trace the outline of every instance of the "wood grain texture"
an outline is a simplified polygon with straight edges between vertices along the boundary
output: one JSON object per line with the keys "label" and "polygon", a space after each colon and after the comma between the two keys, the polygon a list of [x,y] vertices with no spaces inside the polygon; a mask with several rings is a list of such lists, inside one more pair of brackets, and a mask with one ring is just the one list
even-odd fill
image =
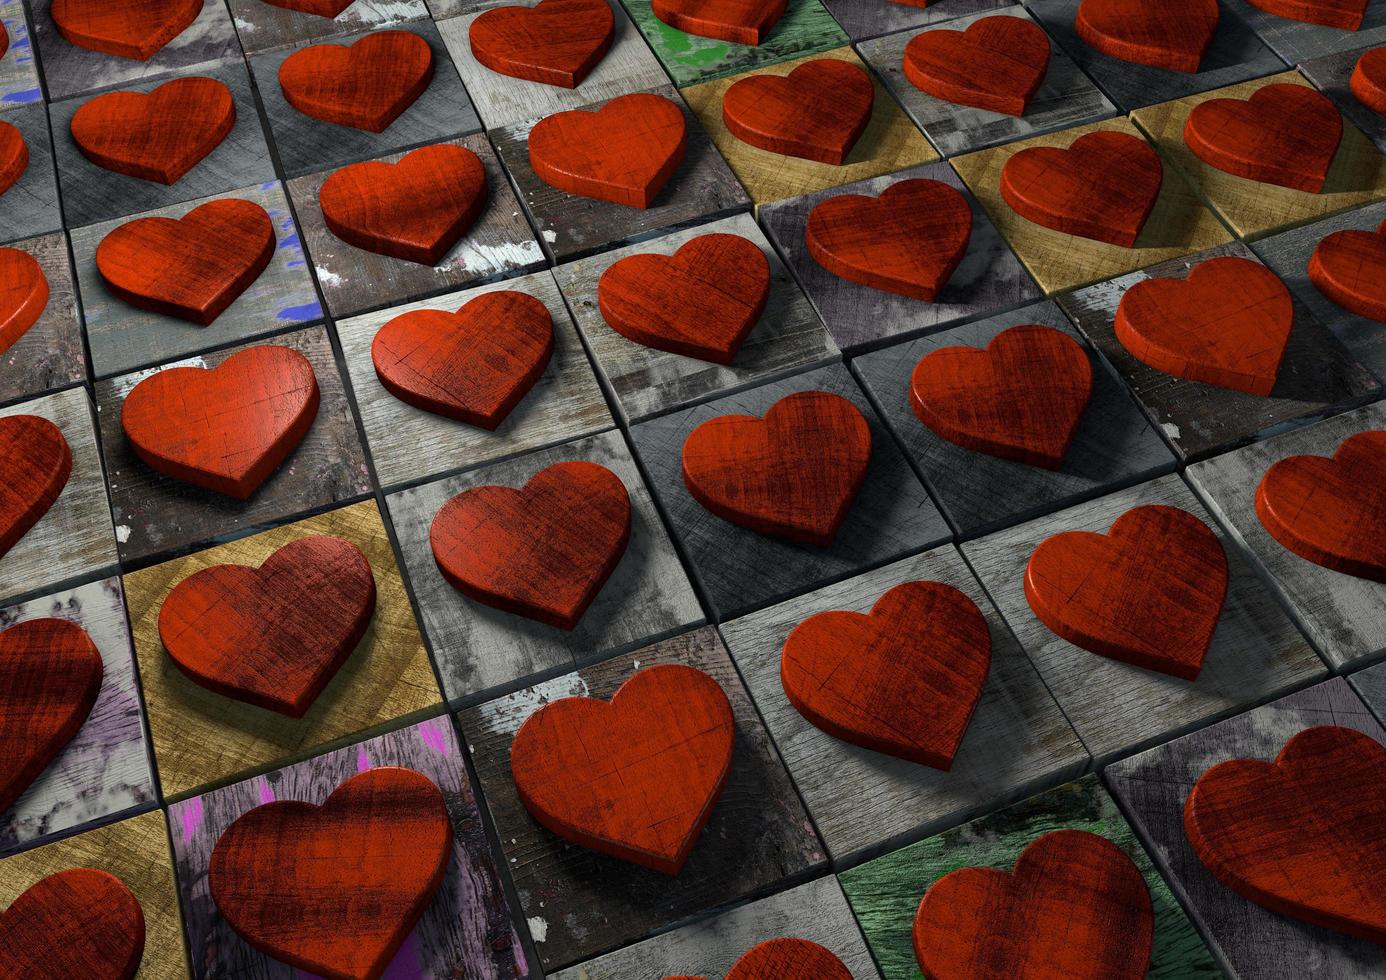
{"label": "wood grain texture", "polygon": [[481,817],[477,793],[468,777],[463,750],[448,719],[437,718],[325,753],[308,760],[177,803],[169,808],[173,845],[192,958],[200,976],[240,976],[266,980],[290,980],[300,975],[293,967],[265,955],[242,940],[216,908],[208,884],[209,857],[221,833],[241,815],[267,802],[292,801],[321,805],[333,791],[352,776],[381,767],[403,767],[420,773],[440,789],[451,827],[445,874],[440,887],[386,970],[386,975],[427,976],[461,975],[486,980],[521,980],[532,975],[520,942]]}
{"label": "wood grain texture", "polygon": [[1373,4],[1367,5],[1361,26],[1354,32],[1280,17],[1258,7],[1248,0],[1227,0],[1230,7],[1288,64],[1297,64],[1313,59],[1386,41],[1386,11]]}
{"label": "wood grain texture", "polygon": [[994,15],[975,20],[962,29],[951,28],[920,32],[906,44],[903,62],[904,74],[915,88],[952,105],[970,106],[1013,117],[1025,116],[1030,102],[1048,73],[1052,50],[1046,33],[1028,18]]}
{"label": "wood grain texture", "polygon": [[53,0],[49,12],[58,33],[71,44],[91,51],[142,62],[147,61],[192,24],[201,11],[200,0],[176,0],[166,3],[155,0],[130,0],[117,4],[105,4],[88,0]]}
{"label": "wood grain texture", "polygon": [[0,102],[7,104],[23,104],[42,100],[39,74],[24,8],[23,0],[0,0],[0,21],[10,41],[5,56],[0,56]]}
{"label": "wood grain texture", "polygon": [[1076,13],[1074,27],[1078,35],[1094,50],[1123,61],[1195,75],[1221,18],[1217,0],[1200,0],[1159,7],[1150,7],[1131,0],[1083,0]]}
{"label": "wood grain texture", "polygon": [[0,127],[0,197],[11,188],[20,178],[28,166],[29,158],[28,147],[20,130],[8,123],[3,123]]}
{"label": "wood grain texture", "polygon": [[[401,719],[418,718],[436,710],[440,697],[376,504],[367,501],[126,575],[125,586],[153,747],[164,793],[171,798],[185,797],[190,791],[267,769]],[[355,650],[302,719],[294,719],[223,697],[192,682],[168,657],[159,638],[160,609],[171,591],[190,576],[221,564],[259,565],[284,544],[321,534],[341,537],[358,547],[370,563],[377,590],[375,616]]]}
{"label": "wood grain texture", "polygon": [[1378,720],[1386,713],[1386,670],[1380,664],[1357,671],[1350,675],[1347,679],[1353,690],[1366,704]]}
{"label": "wood grain texture", "polygon": [[1386,138],[1386,115],[1373,107],[1373,103],[1381,105],[1382,90],[1380,86],[1382,55],[1374,54],[1379,48],[1349,50],[1322,56],[1302,63],[1298,70],[1320,91],[1332,99],[1347,120],[1356,126],[1380,148]]}
{"label": "wood grain texture", "polygon": [[[533,930],[547,936],[537,951],[547,973],[662,931],[697,914],[770,891],[822,867],[824,857],[802,807],[729,657],[713,630],[703,628],[463,711],[458,717],[525,913]],[[608,700],[636,670],[664,664],[680,664],[708,673],[730,700],[736,734],[730,773],[721,796],[698,843],[677,878],[570,845],[537,824],[525,810],[512,780],[509,751],[516,732],[538,706],[568,695]]]}
{"label": "wood grain texture", "polygon": [[[950,537],[945,524],[865,397],[845,367],[833,365],[636,425],[631,436],[664,512],[700,582],[704,596],[720,621],[943,541]],[[690,432],[709,419],[724,415],[763,416],[771,406],[785,397],[801,391],[823,391],[847,399],[859,410],[869,429],[872,449],[864,483],[830,548],[808,548],[735,525],[711,513],[691,495],[681,473],[682,448]]]}
{"label": "wood grain texture", "polygon": [[1183,134],[1186,147],[1201,161],[1218,170],[1261,183],[1269,183],[1311,193],[1321,193],[1341,141],[1343,126],[1342,116],[1330,99],[1313,89],[1298,85],[1270,84],[1257,89],[1246,99],[1212,99],[1198,104],[1188,116]]}
{"label": "wood grain texture", "polygon": [[131,980],[140,968],[145,946],[145,920],[138,900],[120,879],[104,871],[83,868],[65,870],[40,880],[18,897],[0,916],[5,926],[5,943],[0,946],[0,966],[13,975],[53,980],[72,975],[88,976],[102,980]]}
{"label": "wood grain texture", "polygon": [[[22,108],[7,110],[0,119],[18,129],[22,135],[29,153],[29,163],[18,180],[2,197],[4,207],[0,209],[0,240],[8,241],[26,238],[60,230],[62,223],[52,145],[49,135],[47,113],[43,105],[31,105]],[[36,89],[31,101],[39,100]]]}
{"label": "wood grain texture", "polygon": [[1386,322],[1386,304],[1379,284],[1382,272],[1386,267],[1386,240],[1378,231],[1343,231],[1325,236],[1316,247],[1308,265],[1309,278],[1315,288],[1339,307],[1349,312],[1380,322]]}
{"label": "wood grain texture", "polygon": [[48,512],[64,490],[72,471],[72,453],[62,432],[55,424],[39,415],[11,415],[0,420],[0,484],[4,489],[0,496],[0,557],[14,547]]}
{"label": "wood grain texture", "polygon": [[431,85],[435,70],[432,49],[425,39],[406,30],[384,30],[371,33],[345,44],[323,43],[294,50],[279,66],[278,77],[282,98],[295,109],[311,118],[380,135],[405,113]]}
{"label": "wood grain texture", "polygon": [[867,69],[846,60],[826,58],[802,60],[787,75],[747,73],[723,92],[722,117],[726,129],[741,142],[780,156],[789,156],[842,167],[869,123],[876,90]]}
{"label": "wood grain texture", "polygon": [[734,0],[730,3],[719,0],[653,0],[652,8],[657,18],[670,26],[696,36],[717,39],[739,44],[755,46],[763,42],[784,14],[787,6],[787,0]]}
{"label": "wood grain texture", "polygon": [[889,0],[879,3],[862,3],[858,0],[822,0],[823,4],[855,42],[885,34],[899,32],[911,28],[927,27],[946,20],[960,20],[973,14],[988,13],[1013,5],[1013,0],[931,0],[921,5],[919,0]]}
{"label": "wood grain texture", "polygon": [[615,16],[607,0],[560,0],[556,2],[542,1],[531,8],[521,5],[489,11],[469,26],[471,54],[482,64],[501,75],[571,89],[576,88],[607,54],[614,39]]}
{"label": "wood grain texture", "polygon": [[772,980],[777,977],[787,980],[852,980],[852,974],[833,951],[807,940],[781,937],[758,944],[741,957],[727,975],[727,980]]}
{"label": "wood grain texture", "polygon": [[292,1],[272,4],[259,0],[227,0],[243,49],[250,56],[267,50],[345,35],[359,34],[407,21],[425,20],[430,14],[425,0],[359,0],[343,5],[341,0],[330,0],[330,6],[344,7],[339,13],[329,16],[296,10]]}
{"label": "wood grain texture", "polygon": [[1319,2],[1306,2],[1302,0],[1249,0],[1252,6],[1282,18],[1336,28],[1341,30],[1356,31],[1362,26],[1363,16],[1369,0],[1323,0]]}

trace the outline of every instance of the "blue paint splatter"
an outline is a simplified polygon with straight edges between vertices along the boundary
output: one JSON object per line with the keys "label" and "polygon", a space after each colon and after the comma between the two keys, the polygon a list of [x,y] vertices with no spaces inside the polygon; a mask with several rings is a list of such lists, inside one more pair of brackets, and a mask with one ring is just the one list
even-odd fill
{"label": "blue paint splatter", "polygon": [[[296,233],[288,236],[280,241],[280,248],[301,248],[301,243],[299,237]],[[289,222],[288,228],[292,229],[292,222]]]}
{"label": "blue paint splatter", "polygon": [[30,89],[7,93],[3,96],[3,101],[7,103],[30,104],[40,101],[42,97],[40,88]]}
{"label": "blue paint splatter", "polygon": [[283,309],[277,315],[277,319],[289,321],[304,321],[319,318],[322,314],[321,305],[316,301],[307,304]]}

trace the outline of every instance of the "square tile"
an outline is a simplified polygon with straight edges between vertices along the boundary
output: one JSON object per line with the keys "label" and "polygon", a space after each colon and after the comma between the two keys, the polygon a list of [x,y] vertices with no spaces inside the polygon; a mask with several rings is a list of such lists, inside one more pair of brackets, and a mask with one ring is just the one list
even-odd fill
{"label": "square tile", "polygon": [[355,0],[334,19],[270,5],[260,0],[227,0],[242,47],[248,56],[271,49],[315,42],[351,34],[359,34],[394,26],[407,21],[427,20],[429,12],[424,0]]}
{"label": "square tile", "polygon": [[1386,665],[1379,664],[1350,674],[1347,679],[1353,690],[1366,704],[1379,721],[1386,718]]}
{"label": "square tile", "polygon": [[29,153],[28,163],[23,173],[0,199],[0,242],[22,239],[59,230],[63,227],[54,160],[46,107],[40,103],[24,107],[0,111],[0,121],[15,127],[22,136]]}
{"label": "square tile", "polygon": [[44,101],[39,78],[39,74],[29,33],[23,0],[0,0],[0,21],[9,40],[7,53],[0,59],[0,105],[6,106],[30,104]]}
{"label": "square tile", "polygon": [[1365,14],[1359,29],[1355,32],[1281,17],[1261,9],[1246,0],[1223,0],[1255,30],[1270,47],[1288,63],[1296,64],[1342,50],[1386,42],[1386,7],[1378,2],[1365,3]]}
{"label": "square tile", "polygon": [[9,247],[26,252],[36,259],[48,283],[49,299],[38,319],[16,342],[0,352],[0,403],[31,397],[86,380],[87,372],[86,355],[76,301],[76,290],[69,258],[67,236],[61,232],[13,243]]}
{"label": "square tile", "polygon": [[864,2],[860,0],[822,0],[823,4],[854,41],[912,28],[924,27],[944,21],[1011,6],[1013,0],[933,0],[925,7],[886,2]]}
{"label": "square tile", "polygon": [[1298,68],[1318,89],[1333,100],[1345,118],[1355,125],[1381,149],[1386,149],[1386,116],[1379,114],[1362,103],[1350,91],[1350,78],[1359,60],[1370,48],[1344,51],[1303,62]]}

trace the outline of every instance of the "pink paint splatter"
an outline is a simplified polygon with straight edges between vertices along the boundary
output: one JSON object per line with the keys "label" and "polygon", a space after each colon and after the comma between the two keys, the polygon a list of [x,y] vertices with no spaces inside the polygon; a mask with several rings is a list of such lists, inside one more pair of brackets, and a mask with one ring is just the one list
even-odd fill
{"label": "pink paint splatter", "polygon": [[450,745],[446,735],[446,730],[441,726],[446,723],[441,723],[436,720],[422,722],[418,727],[419,735],[425,746],[445,757],[450,756]]}
{"label": "pink paint splatter", "polygon": [[357,762],[357,768],[358,772],[364,772],[372,768],[372,763],[369,756],[364,747],[359,750]]}
{"label": "pink paint splatter", "polygon": [[275,802],[276,798],[268,780],[262,779],[260,782],[260,788],[259,793],[262,804]]}
{"label": "pink paint splatter", "polygon": [[203,805],[201,797],[195,797],[186,803],[181,810],[181,823],[185,843],[191,841],[201,827],[203,819]]}

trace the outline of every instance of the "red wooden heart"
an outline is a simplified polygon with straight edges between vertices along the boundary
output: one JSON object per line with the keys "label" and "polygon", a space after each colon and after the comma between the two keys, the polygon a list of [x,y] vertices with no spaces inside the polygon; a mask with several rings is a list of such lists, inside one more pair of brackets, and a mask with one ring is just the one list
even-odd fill
{"label": "red wooden heart", "polygon": [[415,102],[430,85],[434,72],[434,58],[428,42],[418,35],[404,30],[386,30],[367,35],[349,46],[322,43],[296,51],[282,63],[278,76],[283,96],[290,105],[306,115],[327,122],[381,134]]}
{"label": "red wooden heart", "polygon": [[1183,138],[1190,151],[1207,165],[1235,176],[1313,193],[1321,192],[1343,136],[1342,115],[1330,99],[1310,87],[1293,84],[1271,84],[1258,89],[1246,100],[1229,98],[1213,99],[1197,105],[1187,118]]}
{"label": "red wooden heart", "polygon": [[493,71],[509,76],[571,89],[576,88],[607,54],[613,44],[615,19],[607,0],[541,0],[535,7],[509,6],[489,10],[474,20],[469,30],[470,48],[476,60]]}
{"label": "red wooden heart", "polygon": [[145,916],[138,900],[119,878],[106,872],[88,868],[75,868],[49,875],[28,888],[0,916],[0,976],[39,980],[132,980],[140,970],[146,942]]}
{"label": "red wooden heart", "polygon": [[334,19],[350,6],[356,0],[263,0],[267,4],[289,10],[327,18]]}
{"label": "red wooden heart", "polygon": [[275,229],[267,212],[257,203],[239,199],[217,199],[195,208],[179,219],[156,217],[135,219],[116,228],[105,237],[96,250],[97,269],[110,292],[135,307],[209,326],[267,269],[276,248]]}
{"label": "red wooden heart", "polygon": [[705,234],[687,241],[672,256],[644,253],[626,257],[609,266],[599,280],[598,297],[600,312],[613,330],[640,345],[722,364],[732,364],[746,337],[759,321],[770,295],[770,267],[760,247],[744,237],[728,234]]}
{"label": "red wooden heart", "polygon": [[786,11],[788,0],[652,0],[652,10],[657,18],[675,28],[691,34],[752,46],[761,44]]}
{"label": "red wooden heart", "polygon": [[1386,221],[1375,231],[1349,230],[1332,233],[1319,242],[1308,265],[1309,279],[1321,293],[1341,307],[1360,316],[1386,323]]}
{"label": "red wooden heart", "polygon": [[991,660],[991,641],[987,622],[975,604],[957,588],[938,582],[915,581],[896,586],[880,597],[868,615],[845,611],[823,612],[806,619],[791,632],[783,647],[780,678],[788,700],[811,724],[844,741],[948,772],[984,688]]}
{"label": "red wooden heart", "polygon": [[1252,5],[1272,14],[1289,19],[1354,31],[1359,29],[1369,0],[1248,0]]}
{"label": "red wooden heart", "polygon": [[831,197],[811,209],[804,234],[809,253],[820,266],[837,276],[859,284],[932,303],[962,261],[969,243],[973,220],[970,203],[957,189],[936,180],[912,179],[891,184],[878,198],[852,194]]}
{"label": "red wooden heart", "polygon": [[1215,766],[1200,777],[1184,804],[1184,827],[1195,854],[1215,877],[1240,895],[1275,912],[1376,943],[1386,945],[1386,900],[1380,887],[1386,865],[1386,748],[1366,734],[1342,727],[1326,726],[1305,729],[1287,742],[1273,763],[1238,758]]}
{"label": "red wooden heart", "polygon": [[103,664],[98,650],[86,632],[72,622],[61,619],[38,619],[22,622],[0,631],[0,757],[6,761],[0,772],[0,813],[6,812],[77,734],[94,706],[103,678]]}
{"label": "red wooden heart", "polygon": [[376,589],[370,563],[353,543],[337,537],[317,535],[290,542],[274,552],[257,568],[234,564],[213,565],[180,581],[163,601],[158,620],[160,638],[173,663],[194,682],[221,695],[300,719],[356,648],[370,625],[376,604]]}
{"label": "red wooden heart", "polygon": [[586,697],[570,697],[551,702],[532,714],[518,730],[509,752],[513,777],[522,802],[535,821],[569,842],[670,875],[678,875],[720,796],[731,766],[736,728],[729,700],[714,678],[699,670],[678,664],[664,664],[641,669],[623,684],[609,703]]}
{"label": "red wooden heart", "polygon": [[871,455],[871,431],[860,411],[848,399],[822,391],[801,391],[780,399],[763,416],[727,415],[707,420],[689,434],[682,449],[683,480],[691,495],[713,514],[742,527],[802,544],[825,548],[831,545],[865,479]]}
{"label": "red wooden heart", "polygon": [[150,93],[120,92],[99,96],[83,104],[71,118],[70,133],[83,155],[97,165],[114,172],[167,185],[173,185],[220,145],[233,128],[237,116],[230,88],[214,78],[190,77],[167,82]]}
{"label": "red wooden heart", "polygon": [[940,878],[927,891],[914,920],[913,937],[917,960],[927,976],[941,980],[988,977],[1024,977],[1028,980],[1144,980],[1151,958],[1155,920],[1148,886],[1136,865],[1122,849],[1107,839],[1085,831],[1066,829],[1046,833],[1025,847],[1011,872],[975,867],[959,869]]}
{"label": "red wooden heart", "polygon": [[202,12],[205,0],[53,0],[50,13],[59,35],[73,45],[102,53],[139,61],[147,61],[190,26]]}
{"label": "red wooden heart", "polygon": [[1269,467],[1258,487],[1255,500],[1256,511],[1263,526],[1282,545],[1304,559],[1339,572],[1386,583],[1386,431],[1369,431],[1355,434],[1340,444],[1331,459],[1312,455],[1289,456]]}
{"label": "red wooden heart", "polygon": [[853,980],[851,972],[833,952],[814,942],[796,938],[778,938],[758,944],[741,957],[724,980]]}
{"label": "red wooden heart", "polygon": [[1174,506],[1150,505],[1133,508],[1116,519],[1107,535],[1083,531],[1062,532],[1043,541],[1028,561],[1024,582],[1025,595],[1036,617],[1057,635],[1093,653],[1187,680],[1196,680],[1216,628],[1227,592],[1229,572],[1225,553],[1217,535],[1195,516]]}
{"label": "red wooden heart", "polygon": [[220,914],[251,946],[298,969],[339,980],[373,980],[381,975],[442,884],[452,856],[452,829],[443,794],[428,777],[406,768],[382,767],[361,772],[339,785],[320,806],[298,801],[270,802],[245,812],[222,833],[212,852],[208,874],[210,893]]}
{"label": "red wooden heart", "polygon": [[1146,0],[1081,0],[1073,25],[1080,38],[1096,51],[1123,61],[1192,74],[1197,72],[1203,57],[1216,32],[1220,17],[1218,0],[1166,0],[1160,3],[1151,3]]}
{"label": "red wooden heart", "polygon": [[802,64],[785,76],[767,74],[746,76],[726,90],[723,100],[723,120],[729,132],[745,143],[775,153],[808,159],[831,165],[842,165],[871,120],[875,91],[869,74],[853,63],[825,57]]}
{"label": "red wooden heart", "polygon": [[1370,49],[1359,58],[1350,77],[1349,86],[1352,93],[1363,105],[1380,114],[1386,114],[1386,46]]}
{"label": "red wooden heart", "polygon": [[1030,101],[1046,76],[1050,55],[1050,43],[1043,29],[1024,17],[1000,15],[978,19],[963,31],[940,29],[921,32],[906,45],[902,67],[905,76],[915,87],[939,99],[1014,116],[1023,116]]}
{"label": "red wooden heart", "polygon": [[959,346],[938,349],[920,359],[911,376],[910,405],[921,422],[940,437],[968,449],[1048,469],[1059,470],[1083,418],[1092,390],[1092,367],[1084,347],[1062,331],[1035,323],[1012,327],[995,336],[985,349]]}
{"label": "red wooden heart", "polygon": [[29,161],[29,153],[27,144],[20,130],[8,122],[0,121],[0,195],[6,193],[22,176],[27,169]]}
{"label": "red wooden heart", "polygon": [[569,631],[575,627],[623,557],[631,531],[631,508],[628,492],[619,478],[605,467],[582,460],[552,465],[533,476],[521,490],[503,486],[480,486],[460,493],[443,505],[431,524],[430,540],[434,558],[444,578],[454,587],[477,602]]}
{"label": "red wooden heart", "polygon": [[37,322],[45,309],[50,297],[49,285],[45,274],[36,259],[28,253],[15,248],[0,248],[0,355],[11,347]]}
{"label": "red wooden heart", "polygon": [[573,110],[553,114],[539,121],[531,130],[528,143],[530,163],[537,177],[552,186],[568,193],[642,209],[649,208],[685,158],[687,121],[680,106],[668,98],[644,92],[616,98],[597,111]]}
{"label": "red wooden heart", "polygon": [[136,455],[157,472],[239,499],[248,499],[296,447],[310,429],[318,411],[319,391],[311,362],[300,353],[284,346],[262,345],[238,351],[212,370],[194,367],[169,367],[142,380],[126,397],[121,408],[122,427]]}
{"label": "red wooden heart", "polygon": [[1164,175],[1159,156],[1144,140],[1123,132],[1099,131],[1080,136],[1067,150],[1053,147],[1033,147],[1022,150],[1005,161],[1000,180],[1000,195],[1017,214],[1032,222],[1063,233],[1128,248],[1133,247],[1159,196]]}
{"label": "red wooden heart", "polygon": [[72,461],[70,448],[60,429],[47,419],[31,415],[13,415],[0,418],[0,557],[7,553],[46,513],[60,495],[70,476]]}
{"label": "red wooden heart", "polygon": [[421,148],[405,155],[397,163],[369,162],[348,165],[329,176],[320,189],[319,202],[326,225],[340,239],[359,248],[429,266],[437,265],[477,220],[488,202],[489,190],[484,165],[476,154],[465,147],[444,144]]}
{"label": "red wooden heart", "polygon": [[8,52],[10,40],[8,32],[3,22],[0,22],[0,59]]}
{"label": "red wooden heart", "polygon": [[1255,261],[1239,257],[1220,257],[1201,261],[1184,280],[1153,278],[1139,282],[1123,294],[1115,318],[1115,334],[1121,345],[1137,359],[1169,375],[1267,397],[1273,389],[1294,322],[1293,299],[1283,282],[1268,268]]}

